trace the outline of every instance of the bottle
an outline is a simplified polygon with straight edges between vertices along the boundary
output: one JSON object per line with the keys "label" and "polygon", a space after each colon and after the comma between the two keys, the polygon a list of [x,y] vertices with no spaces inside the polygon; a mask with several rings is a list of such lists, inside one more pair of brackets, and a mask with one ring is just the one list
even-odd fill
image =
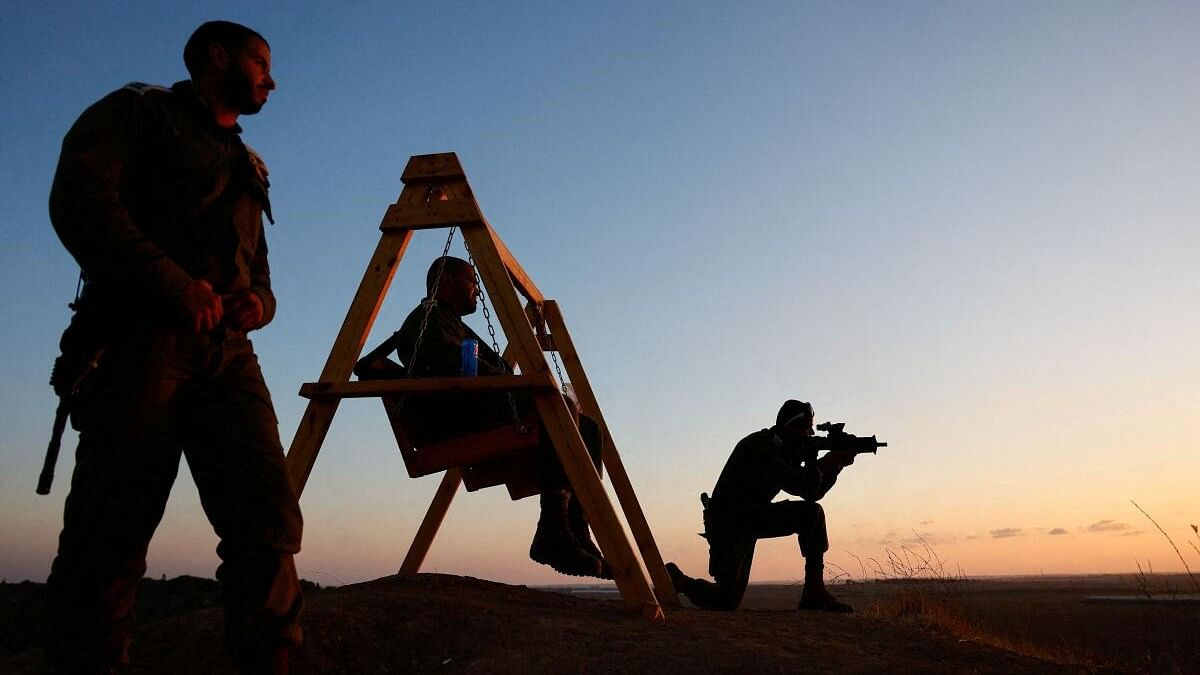
{"label": "bottle", "polygon": [[464,339],[462,343],[462,361],[461,374],[464,376],[473,377],[477,376],[478,368],[478,341],[474,339]]}

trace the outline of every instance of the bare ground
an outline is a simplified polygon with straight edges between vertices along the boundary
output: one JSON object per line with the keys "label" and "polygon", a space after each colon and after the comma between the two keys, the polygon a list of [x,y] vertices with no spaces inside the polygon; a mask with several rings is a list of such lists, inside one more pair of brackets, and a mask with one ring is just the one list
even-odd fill
{"label": "bare ground", "polygon": [[[296,673],[403,673],[407,672],[536,673],[635,673],[666,670],[675,673],[1064,673],[1087,672],[1086,668],[1061,665],[959,637],[919,622],[877,616],[800,613],[789,607],[715,614],[688,608],[668,609],[666,621],[646,621],[614,599],[596,599],[454,576],[425,574],[389,578],[312,593],[304,614],[307,642],[292,664]],[[221,610],[209,608],[148,622],[139,627],[131,673],[169,673],[177,675],[231,671],[230,663],[221,648]],[[42,652],[36,648],[0,658],[0,672],[37,672]]]}

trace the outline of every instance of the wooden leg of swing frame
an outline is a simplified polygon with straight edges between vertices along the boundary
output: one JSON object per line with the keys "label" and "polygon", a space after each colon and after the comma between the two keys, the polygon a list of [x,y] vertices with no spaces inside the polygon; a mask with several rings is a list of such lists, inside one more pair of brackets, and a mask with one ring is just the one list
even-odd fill
{"label": "wooden leg of swing frame", "polygon": [[616,494],[645,566],[654,584],[654,590],[661,604],[673,607],[680,606],[678,595],[671,582],[648,522],[639,502],[585,372],[557,302],[548,299],[542,306],[545,318],[579,400],[585,411],[599,423],[603,432],[605,448],[602,456],[603,466],[608,470],[609,480]]}
{"label": "wooden leg of swing frame", "polygon": [[624,529],[592,463],[582,439],[563,398],[556,393],[536,393],[535,398],[544,423],[553,441],[556,451],[570,482],[576,499],[580,501],[600,548],[611,567],[614,579],[626,605],[639,610],[646,619],[664,619],[664,613],[633,547],[626,536]]}
{"label": "wooden leg of swing frame", "polygon": [[458,490],[462,482],[460,469],[453,468],[446,471],[422,522],[407,553],[400,569],[400,574],[416,574],[422,564]]}
{"label": "wooden leg of swing frame", "polygon": [[[354,364],[359,356],[400,262],[412,238],[412,231],[385,231],[382,235],[333,345],[320,377],[320,382],[341,383],[348,381]],[[291,482],[298,497],[302,494],[330,425],[340,403],[340,399],[310,400],[287,454],[286,464]]]}
{"label": "wooden leg of swing frame", "polygon": [[446,471],[439,486],[399,570],[399,574],[417,574],[448,511],[451,503],[462,482],[461,472],[457,467]]}
{"label": "wooden leg of swing frame", "polygon": [[[540,416],[570,483],[586,514],[601,549],[612,568],[614,579],[626,605],[639,611],[648,618],[663,619],[662,609],[643,568],[606,493],[577,428],[573,413],[569,412],[564,399],[558,392],[539,390],[532,394]],[[553,376],[549,374],[545,357],[517,295],[510,274],[498,250],[495,234],[483,220],[482,225],[464,224],[462,230],[485,288],[490,292],[496,315],[523,370],[531,374],[544,374],[548,381],[553,382]]]}
{"label": "wooden leg of swing frame", "polygon": [[285,462],[293,488],[297,496],[301,496],[316,460],[317,454],[329,429],[341,401],[336,398],[322,400],[313,400],[309,401],[287,454]]}

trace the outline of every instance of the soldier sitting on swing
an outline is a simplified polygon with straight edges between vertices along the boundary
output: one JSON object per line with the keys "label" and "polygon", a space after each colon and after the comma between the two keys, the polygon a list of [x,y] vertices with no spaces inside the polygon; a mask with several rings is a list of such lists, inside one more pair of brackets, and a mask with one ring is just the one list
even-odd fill
{"label": "soldier sitting on swing", "polygon": [[[512,367],[460,318],[474,313],[481,293],[474,268],[467,260],[443,255],[432,263],[426,277],[427,297],[407,317],[398,331],[360,360],[354,371],[363,378],[460,376],[463,340],[472,339],[478,343],[478,376],[513,374]],[[530,552],[531,559],[567,575],[611,578],[611,571],[591,537],[586,517],[572,490],[547,434],[543,428],[535,462],[541,510]],[[408,397],[404,402],[414,419],[419,419],[423,431],[436,435],[463,435],[514,422],[536,411],[531,399],[526,395],[488,392]],[[579,430],[596,466],[600,466],[601,433],[596,421],[579,414]],[[404,365],[386,358],[395,350]]]}

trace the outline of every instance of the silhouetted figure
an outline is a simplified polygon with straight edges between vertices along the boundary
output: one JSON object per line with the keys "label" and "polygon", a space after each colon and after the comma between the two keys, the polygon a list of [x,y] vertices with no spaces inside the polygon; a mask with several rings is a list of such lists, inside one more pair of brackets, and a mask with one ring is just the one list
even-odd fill
{"label": "silhouetted figure", "polygon": [[[833,450],[816,460],[816,449],[806,442],[814,436],[814,412],[810,404],[789,399],[779,410],[775,426],[745,436],[735,447],[718,480],[710,499],[703,494],[705,534],[710,548],[709,571],[716,583],[688,577],[673,562],[665,565],[676,590],[702,609],[731,611],[739,606],[747,586],[757,539],[796,535],[805,561],[805,582],[798,608],[849,613],[853,608],[836,600],[825,588],[823,577],[823,555],[829,549],[823,508],[816,502],[832,488],[842,468],[853,463],[855,453]],[[781,490],[803,499],[772,501]]]}
{"label": "silhouetted figure", "polygon": [[187,42],[183,57],[191,78],[168,88],[132,83],[89,106],[66,134],[50,197],[50,216],[59,238],[81,266],[86,283],[76,315],[63,340],[65,350],[78,341],[107,347],[76,399],[71,421],[81,434],[58,550],[48,581],[51,632],[47,656],[51,667],[72,672],[106,672],[126,664],[135,594],[146,567],[146,550],[165,508],[182,453],[186,458],[207,516],[220,540],[218,577],[223,587],[226,632],[235,657],[245,672],[285,672],[289,650],[302,640],[297,621],[303,603],[292,556],[300,550],[302,517],[287,474],[272,403],[247,332],[264,326],[275,314],[261,215],[270,213],[266,165],[239,139],[238,116],[258,113],[273,88],[270,46],[255,30],[221,20],[200,25]]}
{"label": "silhouetted figure", "polygon": [[[356,370],[360,377],[440,377],[461,375],[463,340],[472,339],[478,343],[478,377],[512,374],[512,367],[460,318],[475,313],[480,292],[473,266],[467,261],[449,256],[436,259],[427,272],[427,296],[407,317],[398,332],[360,360]],[[546,431],[542,427],[535,465],[541,510],[529,557],[567,575],[611,578],[611,572],[591,537],[584,512],[574,495]],[[488,392],[404,397],[410,419],[418,420],[422,434],[437,438],[461,436],[480,430],[512,423],[535,412],[535,406],[527,395]],[[578,415],[579,429],[595,465],[600,468],[601,433],[597,422],[584,415]],[[386,358],[394,351],[404,366]]]}

